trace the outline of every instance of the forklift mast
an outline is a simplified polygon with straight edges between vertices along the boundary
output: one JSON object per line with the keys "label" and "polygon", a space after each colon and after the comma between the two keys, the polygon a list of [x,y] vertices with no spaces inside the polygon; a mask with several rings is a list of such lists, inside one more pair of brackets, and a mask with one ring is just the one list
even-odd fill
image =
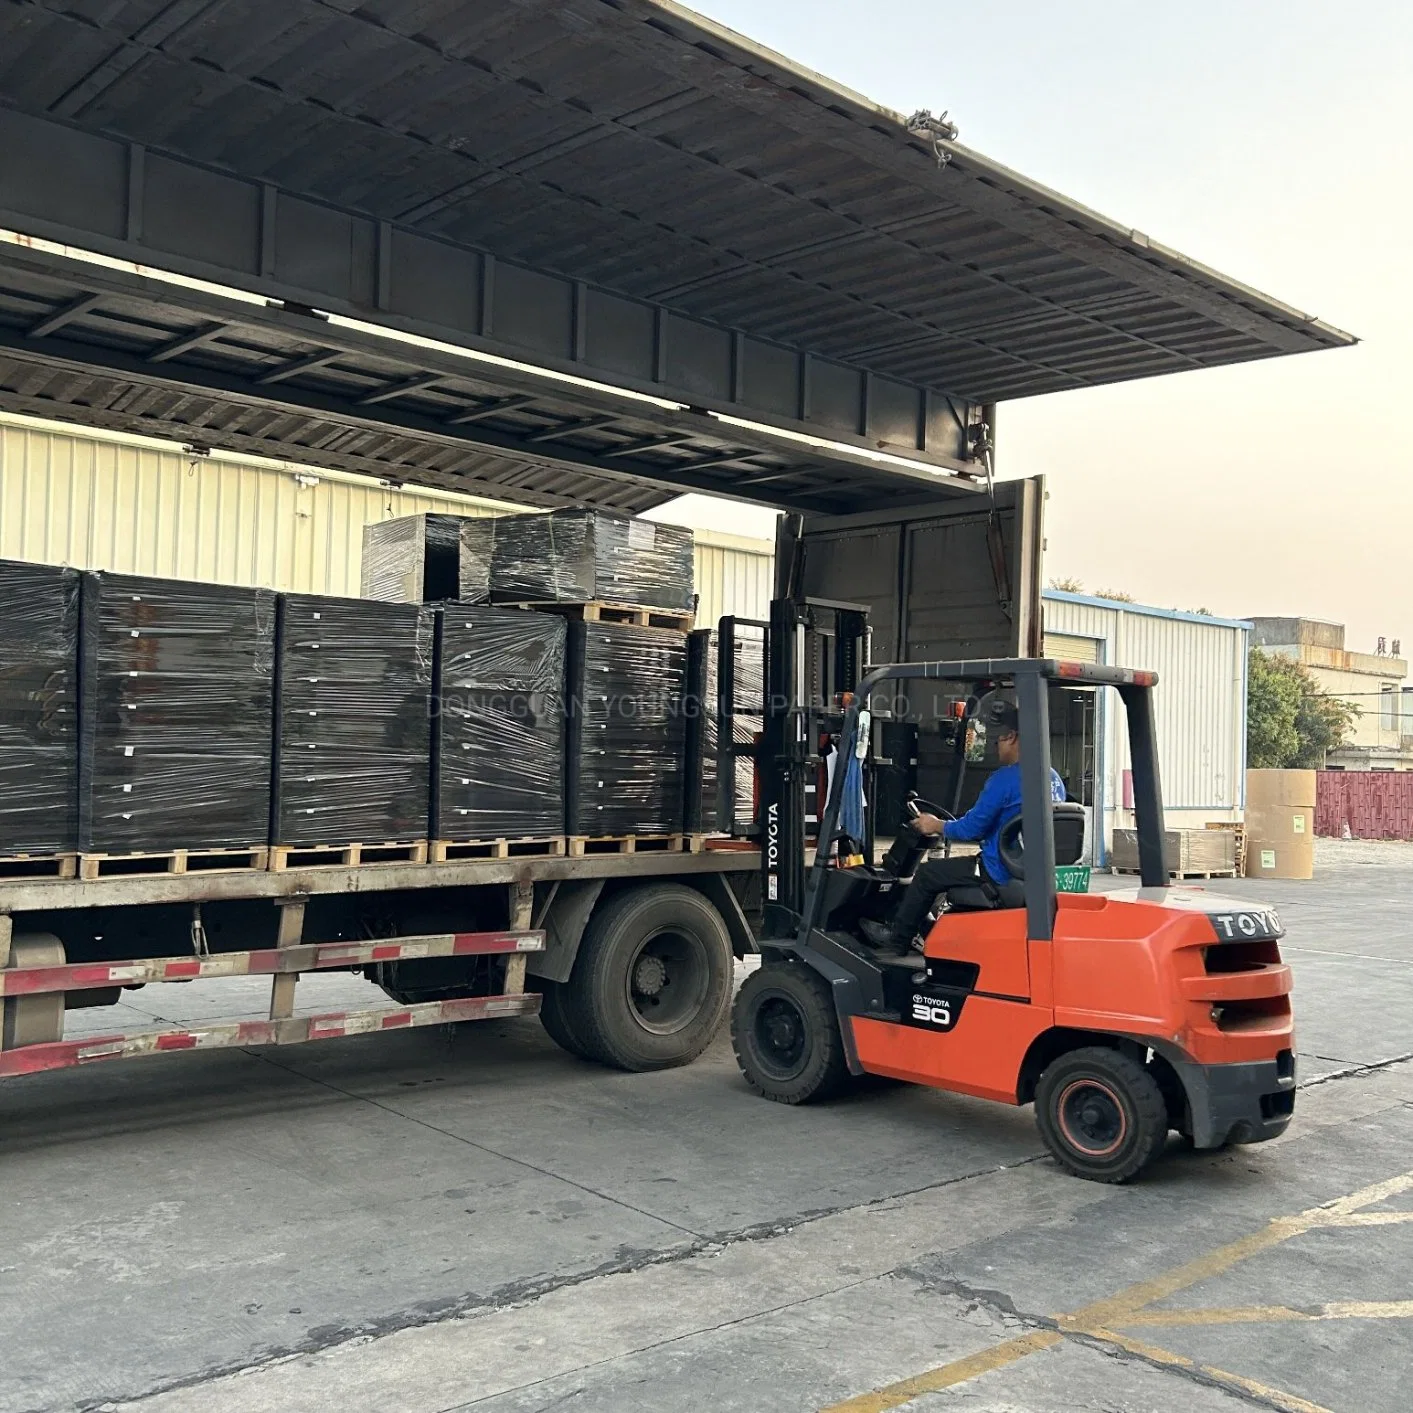
{"label": "forklift mast", "polygon": [[762,739],[758,759],[760,790],[760,829],[765,936],[791,937],[797,930],[805,899],[805,856],[825,804],[818,784],[828,743],[842,729],[846,695],[854,692],[868,665],[868,610],[863,605],[803,596],[778,598],[772,602],[766,642],[766,697]]}

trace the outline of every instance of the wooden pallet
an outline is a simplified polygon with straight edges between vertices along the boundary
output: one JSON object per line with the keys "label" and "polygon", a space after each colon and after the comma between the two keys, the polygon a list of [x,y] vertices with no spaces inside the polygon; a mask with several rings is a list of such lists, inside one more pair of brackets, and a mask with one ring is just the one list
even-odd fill
{"label": "wooden pallet", "polygon": [[663,835],[580,836],[567,836],[568,853],[570,857],[610,854],[661,853],[701,853],[706,845],[706,836],[701,834],[667,834]]}
{"label": "wooden pallet", "polygon": [[558,601],[554,602],[525,602],[505,606],[544,612],[552,612],[583,621],[661,628],[687,632],[693,629],[695,621],[694,612],[601,601],[574,602]]}
{"label": "wooden pallet", "polygon": [[310,868],[355,867],[396,864],[426,864],[428,860],[428,843],[425,839],[411,842],[392,841],[377,843],[358,842],[341,845],[274,845],[269,852],[269,870],[279,872]]}
{"label": "wooden pallet", "polygon": [[71,879],[77,876],[77,854],[73,853],[20,853],[0,855],[0,880],[33,880],[50,878]]}
{"label": "wooden pallet", "polygon": [[114,876],[184,875],[194,873],[263,871],[267,867],[269,851],[263,847],[242,849],[176,850],[165,852],[116,854],[112,853],[83,853],[78,856],[78,877],[85,881]]}
{"label": "wooden pallet", "polygon": [[566,854],[566,841],[564,836],[528,837],[502,838],[479,840],[437,840],[430,843],[430,862],[435,864],[478,859],[504,859],[526,857],[560,857]]}
{"label": "wooden pallet", "polygon": [[[1226,870],[1198,871],[1169,871],[1168,878],[1178,881],[1222,879],[1239,877],[1235,869]],[[1139,876],[1140,869],[1113,867],[1111,872],[1117,876]]]}

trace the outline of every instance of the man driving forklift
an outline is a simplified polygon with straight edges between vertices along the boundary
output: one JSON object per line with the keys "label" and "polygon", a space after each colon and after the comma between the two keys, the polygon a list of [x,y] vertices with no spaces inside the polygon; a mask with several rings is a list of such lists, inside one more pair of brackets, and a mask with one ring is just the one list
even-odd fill
{"label": "man driving forklift", "polygon": [[[895,911],[891,924],[864,919],[859,923],[864,935],[880,954],[906,956],[911,952],[938,896],[948,889],[979,882],[983,891],[1005,903],[1014,888],[999,847],[1002,829],[1022,811],[1019,721],[1017,707],[999,696],[993,696],[977,715],[989,735],[995,734],[999,767],[990,775],[973,807],[960,818],[944,820],[935,814],[919,813],[910,823],[921,836],[940,837],[947,842],[981,842],[979,854],[926,860],[920,864]],[[1051,801],[1062,802],[1067,796],[1059,773],[1050,769]],[[1013,906],[1023,906],[1023,900],[1015,900]]]}

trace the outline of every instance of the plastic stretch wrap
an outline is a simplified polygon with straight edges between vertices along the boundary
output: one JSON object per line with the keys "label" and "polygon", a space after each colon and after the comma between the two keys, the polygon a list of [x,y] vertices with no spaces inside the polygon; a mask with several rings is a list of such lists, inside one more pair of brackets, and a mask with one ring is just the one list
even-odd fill
{"label": "plastic stretch wrap", "polygon": [[99,573],[83,575],[81,598],[79,813],[80,849],[92,852],[145,852],[263,845],[268,838],[273,717],[275,595],[269,591]]}
{"label": "plastic stretch wrap", "polygon": [[572,509],[498,518],[487,528],[466,528],[462,534],[462,598],[471,601],[484,582],[485,558],[489,551],[490,599],[500,603],[522,602],[603,601],[690,611],[693,605],[694,565],[692,532],[684,529],[600,511]]}
{"label": "plastic stretch wrap", "polygon": [[686,731],[685,690],[687,643],[685,634],[664,630],[575,621],[569,624],[568,716],[569,724],[566,769],[567,833],[590,836],[674,833],[683,829]]}
{"label": "plastic stretch wrap", "polygon": [[436,837],[450,840],[548,836],[564,833],[564,766],[566,621],[556,616],[510,609],[449,607],[442,613],[438,684],[436,790],[433,829]]}
{"label": "plastic stretch wrap", "polygon": [[402,842],[426,838],[430,790],[430,714],[434,611],[419,606],[288,594],[280,602],[277,659],[276,760],[271,842],[290,845]]}
{"label": "plastic stretch wrap", "polygon": [[[364,527],[360,588],[363,598],[416,603],[456,600],[459,596],[461,541],[463,526],[490,523],[483,520],[447,514],[424,513],[371,524]],[[468,601],[481,603],[486,597],[484,583],[479,594]]]}
{"label": "plastic stretch wrap", "polygon": [[718,714],[736,708],[731,717],[731,734],[735,745],[750,746],[763,728],[764,684],[764,642],[758,631],[742,628],[734,641],[733,702],[725,702],[719,669],[720,639],[716,630],[700,630],[689,635],[687,788],[689,832],[744,834],[754,824],[755,762],[750,756],[738,756],[729,777],[731,788],[728,800]]}
{"label": "plastic stretch wrap", "polygon": [[0,854],[69,852],[77,847],[77,777],[78,743],[77,681],[79,576],[75,571],[42,565],[0,560],[0,595],[5,607],[4,631],[0,635]]}

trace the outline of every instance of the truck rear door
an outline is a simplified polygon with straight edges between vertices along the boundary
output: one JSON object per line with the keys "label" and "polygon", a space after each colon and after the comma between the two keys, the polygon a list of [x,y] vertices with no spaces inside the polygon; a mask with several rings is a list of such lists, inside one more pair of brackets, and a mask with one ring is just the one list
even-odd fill
{"label": "truck rear door", "polygon": [[[1043,477],[997,482],[993,499],[983,487],[903,509],[782,521],[777,554],[777,594],[795,593],[866,604],[870,608],[871,663],[1040,656],[1042,636]],[[918,790],[925,796],[944,787],[947,766],[936,746],[929,748],[929,724],[936,719],[937,703],[915,692],[908,715],[920,724]]]}

